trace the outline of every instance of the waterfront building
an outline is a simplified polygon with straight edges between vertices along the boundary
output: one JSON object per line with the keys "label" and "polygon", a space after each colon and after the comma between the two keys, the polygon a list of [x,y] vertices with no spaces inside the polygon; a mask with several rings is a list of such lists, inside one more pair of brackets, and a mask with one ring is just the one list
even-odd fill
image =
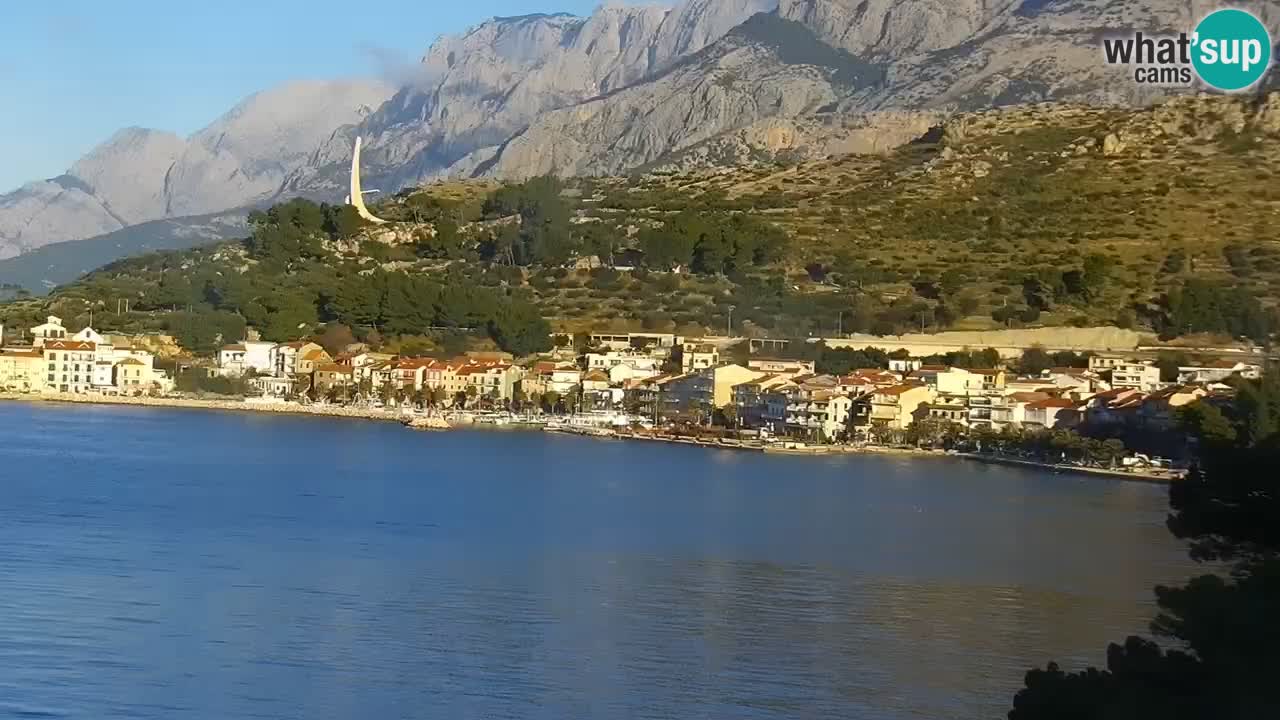
{"label": "waterfront building", "polygon": [[1092,426],[1098,427],[1131,424],[1146,394],[1133,388],[1114,388],[1094,395],[1086,400],[1084,412],[1085,421]]}
{"label": "waterfront building", "polygon": [[292,375],[310,375],[314,370],[316,365],[333,361],[320,345],[310,341],[294,341],[276,345],[270,351],[270,364],[274,375],[281,377]]}
{"label": "waterfront building", "polygon": [[467,388],[475,387],[477,397],[484,397],[496,401],[506,402],[513,398],[517,385],[523,374],[519,367],[503,362],[469,362],[456,371],[457,376],[465,383]]}
{"label": "waterfront building", "polygon": [[1073,427],[1079,424],[1081,417],[1076,402],[1066,398],[1056,397],[1051,397],[1026,404],[1024,425],[1032,428],[1055,429]]}
{"label": "waterfront building", "polygon": [[45,361],[43,353],[38,349],[24,349],[3,350],[0,354],[0,388],[6,391],[27,393],[42,390],[45,386]]}
{"label": "waterfront building", "polygon": [[218,365],[220,374],[227,376],[239,376],[252,372],[269,374],[274,372],[272,353],[277,344],[264,341],[245,341],[227,345],[220,349],[218,355]]}
{"label": "waterfront building", "polygon": [[821,390],[808,395],[808,397],[798,396],[787,406],[785,424],[788,434],[803,436],[825,441],[834,441],[843,437],[848,431],[853,402],[848,396],[828,390]]}
{"label": "waterfront building", "polygon": [[[786,418],[788,391],[797,391],[799,387],[790,376],[779,374],[769,374],[732,386],[732,404],[736,407],[739,426],[747,429],[764,428],[778,432],[782,431]],[[775,401],[774,412],[770,413],[769,395],[781,395],[780,402]]]}
{"label": "waterfront building", "polygon": [[571,363],[559,363],[554,368],[547,383],[547,391],[558,393],[562,395],[575,391],[581,381],[582,373],[578,367]]}
{"label": "waterfront building", "polygon": [[126,394],[136,395],[151,389],[154,381],[153,374],[153,368],[140,360],[133,358],[126,358],[116,364],[114,382],[119,391]]}
{"label": "waterfront building", "polygon": [[63,339],[55,339],[45,336],[40,346],[47,369],[44,389],[49,392],[70,393],[86,393],[93,387],[93,370],[96,359],[96,346],[91,342],[87,342]]}
{"label": "waterfront building", "polygon": [[289,396],[293,390],[293,381],[289,378],[269,375],[254,378],[249,381],[249,385],[266,397],[281,398]]}
{"label": "waterfront building", "polygon": [[994,430],[1001,430],[1007,427],[1021,427],[1026,421],[1026,409],[1029,404],[1052,397],[1044,392],[1014,392],[1007,395],[982,398],[972,398],[971,403],[982,400],[989,400],[989,413],[985,423],[978,405],[971,404],[970,427],[988,427]]}
{"label": "waterfront building", "polygon": [[335,363],[323,363],[316,367],[314,374],[313,386],[320,396],[326,396],[331,389],[336,387],[351,390],[354,384],[354,371],[353,366]]}
{"label": "waterfront building", "polygon": [[867,396],[862,408],[855,412],[855,422],[882,426],[892,429],[906,429],[914,420],[921,405],[933,401],[937,395],[936,391],[930,386],[918,384],[902,384],[886,388],[878,388]]}
{"label": "waterfront building", "polygon": [[917,420],[928,418],[947,422],[967,427],[969,426],[970,407],[960,402],[953,402],[935,401],[920,405],[917,411]]}

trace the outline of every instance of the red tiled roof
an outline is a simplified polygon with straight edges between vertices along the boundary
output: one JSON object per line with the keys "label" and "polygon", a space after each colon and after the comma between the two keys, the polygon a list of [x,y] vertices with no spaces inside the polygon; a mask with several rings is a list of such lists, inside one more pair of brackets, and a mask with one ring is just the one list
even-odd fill
{"label": "red tiled roof", "polygon": [[1067,409],[1073,409],[1077,407],[1075,402],[1065,398],[1048,398],[1028,404],[1028,408],[1033,409],[1048,409],[1052,408]]}
{"label": "red tiled roof", "polygon": [[55,350],[82,351],[93,351],[96,347],[95,343],[86,341],[60,340],[46,340],[43,348]]}
{"label": "red tiled roof", "polygon": [[222,351],[246,351],[246,346],[242,344],[230,344],[222,347]]}

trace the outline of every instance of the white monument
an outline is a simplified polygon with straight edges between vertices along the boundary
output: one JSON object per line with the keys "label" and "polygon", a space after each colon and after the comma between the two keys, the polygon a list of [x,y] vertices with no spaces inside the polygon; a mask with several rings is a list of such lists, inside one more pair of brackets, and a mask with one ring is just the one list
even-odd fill
{"label": "white monument", "polygon": [[388,222],[375,216],[367,208],[363,199],[364,192],[361,188],[360,165],[362,138],[357,136],[355,143],[350,178],[350,194],[347,200],[357,211],[361,218],[371,223],[380,224]]}

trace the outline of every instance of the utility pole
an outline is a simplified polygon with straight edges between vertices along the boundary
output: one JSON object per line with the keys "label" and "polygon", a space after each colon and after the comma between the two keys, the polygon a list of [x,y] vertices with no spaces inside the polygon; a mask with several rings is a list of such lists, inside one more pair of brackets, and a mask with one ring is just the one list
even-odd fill
{"label": "utility pole", "polygon": [[734,305],[728,305],[728,331],[727,335],[731,338],[733,337],[733,331],[732,329],[733,325],[732,318],[735,307]]}
{"label": "utility pole", "polygon": [[838,315],[838,329],[837,336],[843,338],[843,327],[842,323],[843,315],[843,311],[840,311]]}

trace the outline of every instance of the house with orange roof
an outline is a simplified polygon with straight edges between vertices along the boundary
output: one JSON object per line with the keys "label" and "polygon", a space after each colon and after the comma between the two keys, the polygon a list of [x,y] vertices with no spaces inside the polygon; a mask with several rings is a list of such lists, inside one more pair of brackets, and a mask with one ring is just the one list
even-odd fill
{"label": "house with orange roof", "polygon": [[349,390],[355,386],[355,375],[354,368],[350,365],[331,362],[318,365],[314,371],[313,386],[316,392],[322,395],[327,394],[331,388],[344,388]]}
{"label": "house with orange roof", "polygon": [[40,347],[47,369],[43,390],[49,392],[72,393],[86,393],[92,388],[93,382],[94,364],[96,360],[96,346],[93,342],[45,338]]}
{"label": "house with orange roof", "polygon": [[1055,429],[1072,427],[1080,423],[1082,415],[1076,402],[1067,398],[1057,397],[1051,397],[1026,404],[1024,425],[1032,428]]}
{"label": "house with orange roof", "polygon": [[475,396],[503,402],[513,399],[519,382],[524,372],[517,366],[503,362],[469,362],[456,370],[457,376],[464,382],[466,389],[475,388]]}
{"label": "house with orange roof", "polygon": [[894,429],[906,429],[913,423],[920,405],[934,401],[937,396],[936,390],[928,385],[912,383],[906,383],[888,387],[877,388],[860,401],[861,408],[855,410],[855,422],[883,426]]}

